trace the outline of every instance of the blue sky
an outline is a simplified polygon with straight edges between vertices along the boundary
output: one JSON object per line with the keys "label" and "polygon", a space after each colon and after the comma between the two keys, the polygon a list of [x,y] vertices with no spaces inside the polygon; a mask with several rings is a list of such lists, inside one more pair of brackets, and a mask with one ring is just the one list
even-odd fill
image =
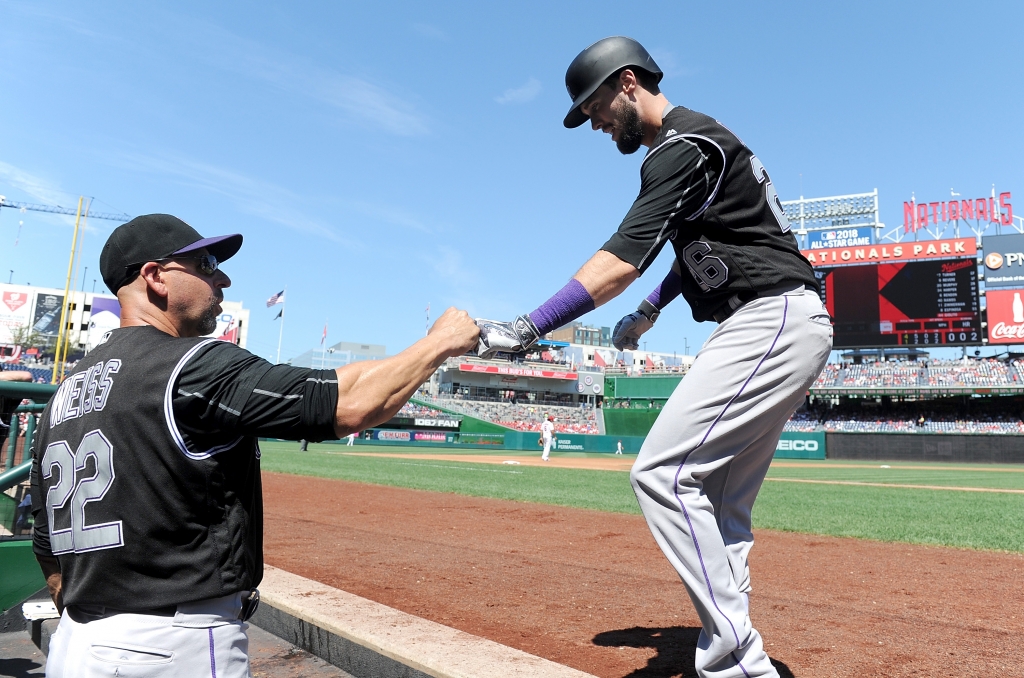
{"label": "blue sky", "polygon": [[[902,224],[902,203],[914,191],[919,199],[940,200],[953,188],[968,197],[1010,190],[1024,214],[1024,62],[1020,50],[1024,3],[693,3],[314,3],[142,3],[0,2],[0,193],[15,200],[73,205],[79,193],[96,197],[93,210],[177,214],[206,235],[241,231],[246,246],[224,267],[235,283],[226,295],[252,308],[249,349],[272,359],[279,335],[266,297],[288,286],[288,318],[282,355],[289,358],[317,345],[326,319],[330,339],[384,343],[392,353],[423,335],[427,302],[433,315],[453,304],[476,316],[504,319],[530,311],[561,286],[612,233],[636,194],[641,153],[623,158],[606,135],[560,124],[569,102],[562,83],[566,66],[581,49],[599,38],[624,33],[643,42],[666,72],[662,87],[670,101],[710,114],[729,126],[764,162],[782,199],[879,190],[883,222]],[[5,210],[0,213],[0,273],[16,282],[63,287],[71,219]],[[693,352],[715,326],[695,323],[679,299],[647,336],[650,349]],[[618,299],[585,318],[593,324],[612,325],[652,289],[671,263],[668,249],[645,276]],[[85,237],[86,289],[91,289],[100,248],[114,223],[93,220]]]}

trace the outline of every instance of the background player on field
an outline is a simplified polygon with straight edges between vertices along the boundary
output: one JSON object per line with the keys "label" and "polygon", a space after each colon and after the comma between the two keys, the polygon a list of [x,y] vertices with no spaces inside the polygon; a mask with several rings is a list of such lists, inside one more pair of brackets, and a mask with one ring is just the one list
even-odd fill
{"label": "background player on field", "polygon": [[627,37],[602,39],[579,54],[566,71],[566,85],[573,102],[563,124],[572,129],[590,120],[593,129],[608,133],[623,154],[633,153],[642,145],[649,149],[641,166],[641,191],[615,233],[558,293],[534,311],[508,322],[478,320],[481,330],[478,353],[484,357],[527,349],[540,337],[617,296],[641,275],[670,241],[676,257],[671,271],[637,309],[617,324],[612,340],[618,349],[637,349],[640,335],[652,327],[662,309],[682,293],[697,320],[719,323],[657,419],[642,447],[629,477],[656,541],[679,574],[702,621],[695,662],[699,676],[721,678],[778,676],[749,617],[747,556],[753,543],[749,515],[785,423],[827,361],[832,339],[830,320],[821,303],[812,269],[800,253],[769,176],[756,156],[729,130],[708,116],[670,104],[658,87],[662,73],[644,47]]}
{"label": "background player on field", "polygon": [[100,266],[104,282],[121,303],[121,322],[64,381],[43,412],[33,452],[34,549],[62,618],[50,642],[46,673],[52,678],[142,675],[248,677],[246,620],[259,596],[252,594],[262,577],[262,504],[258,436],[319,441],[367,428],[390,419],[445,360],[475,347],[479,330],[466,313],[448,308],[423,340],[384,361],[355,363],[332,371],[273,365],[231,343],[201,338],[214,330],[228,279],[219,265],[240,249],[241,235],[204,238],[181,220],[169,215],[145,215],[115,229],[101,251]]}
{"label": "background player on field", "polygon": [[552,439],[554,428],[554,419],[552,416],[548,416],[542,424],[541,429],[543,447],[542,460],[546,461],[549,459],[549,455],[552,443]]}

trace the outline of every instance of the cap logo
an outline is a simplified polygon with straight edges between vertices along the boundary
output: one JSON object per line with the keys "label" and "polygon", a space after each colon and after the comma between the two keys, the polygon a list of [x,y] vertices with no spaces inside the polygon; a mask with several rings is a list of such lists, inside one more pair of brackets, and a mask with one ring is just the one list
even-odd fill
{"label": "cap logo", "polygon": [[666,132],[666,137],[669,137],[674,135],[677,134],[677,131],[673,129],[671,129]]}

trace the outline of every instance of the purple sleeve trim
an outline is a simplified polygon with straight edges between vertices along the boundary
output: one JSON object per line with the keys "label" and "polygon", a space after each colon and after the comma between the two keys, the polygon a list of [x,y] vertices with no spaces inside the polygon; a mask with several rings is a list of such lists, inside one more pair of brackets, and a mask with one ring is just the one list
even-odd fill
{"label": "purple sleeve trim", "polygon": [[583,285],[574,278],[558,292],[529,315],[542,336],[547,333],[564,325],[576,319],[595,308],[594,300]]}
{"label": "purple sleeve trim", "polygon": [[660,310],[666,306],[678,296],[681,294],[681,278],[673,268],[655,290],[647,297],[647,301]]}

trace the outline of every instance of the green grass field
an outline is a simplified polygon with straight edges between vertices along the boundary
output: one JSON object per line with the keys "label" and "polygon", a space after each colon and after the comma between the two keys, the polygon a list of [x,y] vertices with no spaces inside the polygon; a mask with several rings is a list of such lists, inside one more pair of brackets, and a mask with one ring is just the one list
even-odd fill
{"label": "green grass field", "polygon": [[[1024,552],[1024,494],[787,482],[766,481],[752,513],[755,528],[979,549]],[[351,481],[615,512],[640,513],[625,473],[446,461],[345,455],[346,448],[338,445],[311,445],[309,453],[299,453],[294,443],[261,443],[263,470],[340,479]],[[768,478],[834,482],[1024,490],[1024,466],[913,464],[873,462],[799,462],[799,467],[785,466],[798,460],[782,460],[769,471]],[[507,451],[359,446],[357,452],[467,454],[511,455]],[[559,457],[607,457],[607,454],[558,454]]]}

